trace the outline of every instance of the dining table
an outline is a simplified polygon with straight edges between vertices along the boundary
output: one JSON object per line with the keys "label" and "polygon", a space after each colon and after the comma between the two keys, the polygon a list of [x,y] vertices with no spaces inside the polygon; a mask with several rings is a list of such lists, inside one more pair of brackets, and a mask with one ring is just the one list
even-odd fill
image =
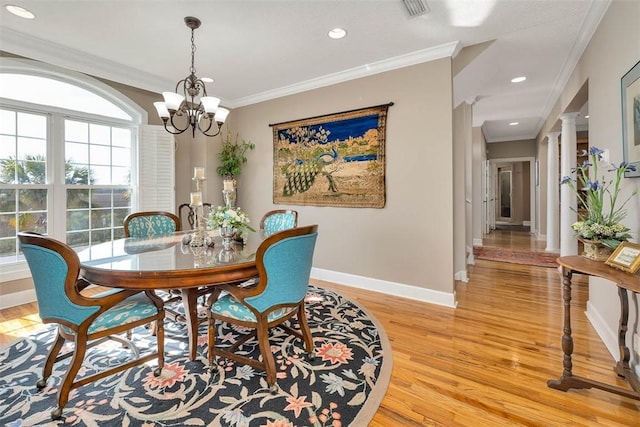
{"label": "dining table", "polygon": [[188,332],[189,356],[192,361],[197,358],[198,327],[200,320],[198,314],[198,297],[200,288],[232,283],[242,283],[258,275],[255,256],[258,247],[265,238],[261,232],[250,233],[243,243],[234,242],[230,249],[224,249],[220,237],[212,233],[201,246],[194,246],[189,243],[192,232],[177,232],[171,234],[131,238],[123,238],[91,245],[77,250],[81,265],[80,277],[93,284],[112,288],[159,291],[180,290]]}

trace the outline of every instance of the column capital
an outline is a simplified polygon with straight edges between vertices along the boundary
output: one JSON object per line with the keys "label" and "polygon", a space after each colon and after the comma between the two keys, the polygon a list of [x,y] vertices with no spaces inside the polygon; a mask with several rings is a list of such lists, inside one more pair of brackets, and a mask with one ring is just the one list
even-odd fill
{"label": "column capital", "polygon": [[572,112],[568,113],[564,113],[560,115],[560,119],[561,119],[563,123],[566,122],[575,122],[575,120],[579,115],[581,113],[577,112]]}
{"label": "column capital", "polygon": [[557,143],[559,138],[561,134],[560,130],[555,132],[549,132],[547,135],[548,141],[549,143],[553,142]]}

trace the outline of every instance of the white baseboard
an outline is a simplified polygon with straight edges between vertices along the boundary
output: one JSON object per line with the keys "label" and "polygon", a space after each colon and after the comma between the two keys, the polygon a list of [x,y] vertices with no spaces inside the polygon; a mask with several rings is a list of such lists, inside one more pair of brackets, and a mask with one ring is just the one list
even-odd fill
{"label": "white baseboard", "polygon": [[[587,309],[585,314],[605,345],[607,349],[612,356],[614,360],[618,360],[620,356],[619,351],[617,333],[618,335],[617,329],[615,331],[608,327],[605,320],[589,301],[587,303]],[[640,361],[636,361],[631,364],[637,372],[640,371]],[[627,340],[628,346],[631,340]],[[634,354],[632,350],[630,354]]]}
{"label": "white baseboard", "polygon": [[12,293],[2,295],[0,299],[0,309],[3,309],[20,305],[36,301],[35,289],[26,290]]}
{"label": "white baseboard", "polygon": [[457,304],[455,292],[449,293],[398,283],[344,273],[321,269],[313,267],[311,273],[311,277],[316,279],[323,280],[347,286],[411,299],[434,304],[455,308]]}
{"label": "white baseboard", "polygon": [[483,241],[482,239],[474,238],[473,241],[473,245],[476,246],[483,246]]}
{"label": "white baseboard", "polygon": [[521,225],[526,226],[531,226],[531,221],[523,221],[523,224]]}
{"label": "white baseboard", "polygon": [[461,281],[467,283],[468,281],[467,271],[465,270],[457,272],[454,276],[454,279],[458,281]]}

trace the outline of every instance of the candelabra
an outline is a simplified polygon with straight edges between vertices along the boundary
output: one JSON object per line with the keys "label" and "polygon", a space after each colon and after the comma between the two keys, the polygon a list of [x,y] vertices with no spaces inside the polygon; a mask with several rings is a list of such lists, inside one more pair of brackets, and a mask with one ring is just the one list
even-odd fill
{"label": "candelabra", "polygon": [[226,207],[236,207],[236,181],[233,177],[232,179],[225,179],[223,182],[223,197]]}

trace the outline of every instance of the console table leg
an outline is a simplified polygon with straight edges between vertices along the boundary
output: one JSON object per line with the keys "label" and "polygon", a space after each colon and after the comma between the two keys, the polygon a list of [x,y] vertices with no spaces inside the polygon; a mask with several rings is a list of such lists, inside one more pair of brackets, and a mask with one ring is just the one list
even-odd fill
{"label": "console table leg", "polygon": [[571,286],[572,272],[569,268],[562,267],[563,285],[563,290],[562,294],[563,302],[563,314],[564,312],[563,325],[562,348],[564,353],[563,360],[563,375],[557,380],[549,380],[547,383],[549,387],[560,390],[565,391],[576,386],[572,380],[572,363],[573,343],[571,325],[570,305],[571,303]]}
{"label": "console table leg", "polygon": [[618,287],[618,294],[620,302],[620,311],[621,309],[619,324],[618,335],[618,339],[620,358],[615,367],[615,373],[622,378],[626,379],[627,375],[626,373],[631,369],[629,364],[630,360],[630,351],[626,344],[626,339],[629,311],[628,294],[626,289]]}

